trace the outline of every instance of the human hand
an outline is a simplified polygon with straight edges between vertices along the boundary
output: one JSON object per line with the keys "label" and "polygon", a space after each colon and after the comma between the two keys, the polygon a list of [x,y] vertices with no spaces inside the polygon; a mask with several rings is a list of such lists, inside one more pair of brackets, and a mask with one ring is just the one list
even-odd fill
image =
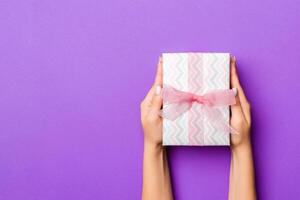
{"label": "human hand", "polygon": [[160,56],[157,66],[157,71],[155,80],[153,85],[144,99],[141,103],[140,107],[141,109],[141,120],[144,132],[144,140],[145,144],[148,144],[157,146],[161,146],[162,142],[162,119],[158,114],[162,106],[162,100],[160,96],[160,94],[162,86],[162,59]]}
{"label": "human hand", "polygon": [[251,147],[250,133],[251,121],[250,105],[240,84],[237,73],[236,66],[236,59],[235,57],[231,57],[230,63],[230,67],[231,73],[230,71],[231,81],[231,87],[237,89],[236,104],[231,106],[231,121],[230,119],[231,126],[240,134],[231,134],[231,149],[234,150],[241,149],[244,147]]}

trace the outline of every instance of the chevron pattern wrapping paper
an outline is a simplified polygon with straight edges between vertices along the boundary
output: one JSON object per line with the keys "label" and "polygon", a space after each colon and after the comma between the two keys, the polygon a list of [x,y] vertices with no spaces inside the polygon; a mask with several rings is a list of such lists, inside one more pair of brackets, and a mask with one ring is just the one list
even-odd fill
{"label": "chevron pattern wrapping paper", "polygon": [[[230,59],[230,53],[163,53],[163,84],[171,86],[181,91],[190,92],[200,95],[209,91],[219,89],[229,89]],[[163,119],[163,145],[194,145],[198,146],[217,145],[229,145],[229,134],[215,128],[213,123],[208,120],[202,112],[202,104],[193,104],[190,110],[174,120]],[[227,124],[229,122],[229,106],[217,108]]]}

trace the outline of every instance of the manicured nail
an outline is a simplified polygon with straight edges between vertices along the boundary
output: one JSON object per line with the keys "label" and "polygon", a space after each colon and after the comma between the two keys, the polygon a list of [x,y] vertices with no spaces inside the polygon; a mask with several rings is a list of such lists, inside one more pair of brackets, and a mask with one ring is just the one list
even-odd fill
{"label": "manicured nail", "polygon": [[161,86],[156,86],[155,94],[158,95],[160,95],[161,91]]}
{"label": "manicured nail", "polygon": [[233,90],[235,97],[237,94],[237,88],[233,88],[232,90]]}

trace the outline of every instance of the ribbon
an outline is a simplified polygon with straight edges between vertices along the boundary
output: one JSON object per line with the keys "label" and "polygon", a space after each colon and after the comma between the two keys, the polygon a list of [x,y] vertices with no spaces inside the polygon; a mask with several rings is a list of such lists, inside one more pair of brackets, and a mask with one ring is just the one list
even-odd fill
{"label": "ribbon", "polygon": [[200,95],[195,94],[178,90],[165,84],[161,92],[161,96],[164,102],[164,106],[160,113],[162,117],[173,121],[186,112],[191,109],[192,105],[195,103],[203,105],[202,108],[203,113],[207,118],[208,120],[213,122],[217,129],[227,132],[228,133],[238,134],[238,132],[234,129],[227,123],[225,123],[222,113],[219,108],[221,107],[233,105],[236,103],[235,96],[236,92],[232,89],[216,90]]}

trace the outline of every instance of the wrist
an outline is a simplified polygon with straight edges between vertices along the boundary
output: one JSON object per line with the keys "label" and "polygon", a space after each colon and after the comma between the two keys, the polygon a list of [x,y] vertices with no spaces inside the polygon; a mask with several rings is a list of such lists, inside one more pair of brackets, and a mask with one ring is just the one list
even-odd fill
{"label": "wrist", "polygon": [[252,146],[250,141],[246,141],[248,142],[245,142],[236,146],[231,146],[231,153],[234,155],[244,154],[248,154],[252,152]]}
{"label": "wrist", "polygon": [[162,143],[155,142],[145,139],[144,140],[144,151],[156,153],[160,153],[163,149]]}

